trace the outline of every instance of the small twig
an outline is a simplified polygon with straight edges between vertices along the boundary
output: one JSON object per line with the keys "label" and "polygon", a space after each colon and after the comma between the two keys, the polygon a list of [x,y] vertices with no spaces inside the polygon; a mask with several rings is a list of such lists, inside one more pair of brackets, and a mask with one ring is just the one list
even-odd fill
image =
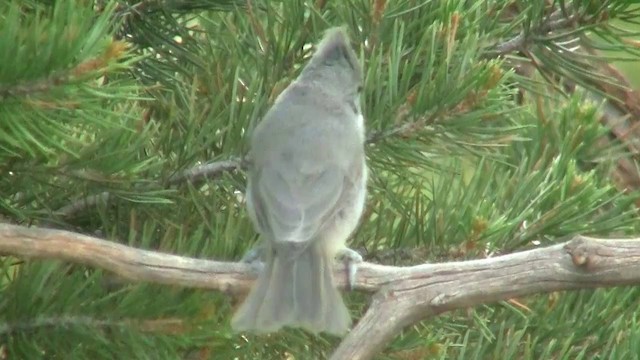
{"label": "small twig", "polygon": [[[208,179],[214,179],[226,172],[237,170],[246,167],[246,163],[245,159],[235,158],[234,159],[211,162],[203,165],[199,165],[181,172],[171,177],[166,184],[169,186],[175,186],[184,183],[189,183],[197,186]],[[106,203],[111,197],[110,193],[105,191],[99,194],[86,196],[60,208],[54,211],[54,214],[66,218],[72,217],[90,207],[92,207],[100,203]]]}
{"label": "small twig", "polygon": [[96,195],[92,195],[75,201],[67,205],[60,208],[54,212],[54,214],[63,217],[67,218],[72,216],[84,210],[89,207],[92,207],[100,203],[104,204],[108,202],[110,196],[110,192],[103,192]]}
{"label": "small twig", "polygon": [[[597,239],[577,236],[568,242],[527,251],[478,260],[399,267],[385,266],[368,263],[360,263],[353,289],[366,292],[375,292],[371,306],[354,328],[344,339],[332,356],[334,360],[346,359],[353,360],[373,358],[402,328],[452,310],[529,295],[557,291],[640,284],[640,239]],[[203,260],[138,249],[116,243],[66,231],[23,227],[0,223],[0,252],[16,256],[62,260],[97,267],[117,274],[128,280],[220,290],[229,293],[246,292],[257,275],[249,264]],[[346,284],[343,267],[336,267],[334,275],[339,286],[344,289]]]}
{"label": "small twig", "polygon": [[579,18],[579,16],[575,14],[569,16],[561,19],[562,13],[559,9],[549,16],[545,22],[538,28],[528,33],[523,31],[513,38],[493,46],[493,51],[490,52],[490,57],[498,57],[516,51],[523,50],[526,48],[533,37],[532,35],[540,35],[563,29],[570,25],[574,25]]}
{"label": "small twig", "polygon": [[213,162],[193,167],[171,177],[168,181],[169,185],[176,185],[182,183],[189,183],[195,185],[199,184],[207,179],[214,179],[222,175],[223,173],[241,169],[246,167],[246,161],[239,158],[235,158],[233,159]]}
{"label": "small twig", "polygon": [[367,135],[366,142],[367,144],[371,144],[376,143],[386,138],[396,135],[400,134],[404,134],[411,130],[415,128],[415,124],[413,122],[409,122],[393,128],[387,130],[374,132]]}
{"label": "small twig", "polygon": [[0,101],[10,97],[15,97],[27,95],[32,95],[37,93],[48,92],[53,88],[61,84],[69,82],[71,78],[70,74],[66,73],[59,73],[45,78],[34,80],[34,81],[17,84],[6,85],[0,84]]}

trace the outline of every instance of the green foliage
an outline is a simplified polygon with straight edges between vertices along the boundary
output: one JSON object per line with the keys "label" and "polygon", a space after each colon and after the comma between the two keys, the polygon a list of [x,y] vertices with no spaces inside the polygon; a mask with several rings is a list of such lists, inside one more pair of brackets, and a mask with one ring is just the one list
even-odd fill
{"label": "green foliage", "polygon": [[[0,221],[60,227],[139,247],[196,257],[236,261],[257,239],[244,209],[242,172],[227,172],[201,183],[173,182],[173,177],[200,164],[245,155],[247,134],[276,97],[299,72],[325,28],[346,23],[365,69],[363,108],[369,131],[368,158],[371,171],[367,212],[351,243],[375,259],[392,252],[395,265],[477,258],[551,244],[575,233],[620,237],[640,233],[636,206],[637,192],[621,192],[612,177],[619,159],[628,155],[623,144],[607,140],[610,131],[600,122],[607,95],[602,85],[613,82],[598,71],[599,61],[638,60],[637,46],[626,40],[636,34],[621,29],[640,20],[640,10],[624,0],[555,2],[517,1],[250,1],[27,1],[13,0],[0,3]],[[19,359],[205,358],[218,359],[326,359],[340,339],[289,330],[264,336],[234,335],[228,325],[236,301],[223,294],[147,284],[128,284],[98,269],[52,261],[23,260],[0,256],[0,353]],[[543,359],[617,359],[638,357],[637,289],[624,288],[539,295],[519,300],[523,307],[508,302],[449,313],[407,329],[378,358],[383,359]],[[369,298],[361,294],[346,294],[355,318],[364,311]],[[571,40],[584,34],[589,46],[605,53],[571,52]],[[562,8],[575,15],[570,22],[549,23],[549,15]],[[413,253],[412,259],[402,259],[402,251]]]}

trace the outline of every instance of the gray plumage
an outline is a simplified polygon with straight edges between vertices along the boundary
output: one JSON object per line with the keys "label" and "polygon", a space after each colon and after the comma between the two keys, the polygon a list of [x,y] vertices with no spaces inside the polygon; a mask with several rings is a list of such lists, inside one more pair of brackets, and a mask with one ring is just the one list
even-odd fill
{"label": "gray plumage", "polygon": [[248,212],[263,241],[265,266],[254,287],[232,319],[232,328],[241,331],[267,332],[277,330],[284,326],[301,327],[313,332],[346,333],[351,323],[349,313],[334,283],[332,276],[334,256],[345,249],[345,242],[356,227],[364,207],[367,173],[365,162],[363,117],[360,113],[359,94],[362,82],[360,66],[343,29],[333,28],[326,32],[316,51],[297,79],[280,95],[252,134],[251,141],[251,160],[248,173],[247,202]]}

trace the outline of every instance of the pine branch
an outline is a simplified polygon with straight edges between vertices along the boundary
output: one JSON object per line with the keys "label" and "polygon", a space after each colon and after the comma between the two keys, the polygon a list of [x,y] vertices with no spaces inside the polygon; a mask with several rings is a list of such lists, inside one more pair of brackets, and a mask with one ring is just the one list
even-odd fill
{"label": "pine branch", "polygon": [[[399,267],[362,263],[359,268],[353,289],[374,294],[371,306],[349,334],[343,340],[331,359],[371,359],[395,336],[405,327],[452,310],[523,296],[549,292],[640,284],[640,239],[596,239],[577,235],[569,241],[547,247],[479,260]],[[139,249],[71,232],[0,224],[0,252],[21,257],[53,259],[89,265],[115,273],[129,280],[211,289],[232,293],[247,291],[257,275],[248,264],[197,259]],[[346,285],[344,268],[335,268],[335,278],[339,286],[344,289]]]}
{"label": "pine branch", "polygon": [[[592,75],[599,74],[606,76],[611,82],[588,78],[582,79],[599,91],[601,95],[592,91],[589,95],[596,104],[606,100],[601,120],[611,131],[612,136],[625,145],[629,151],[630,156],[618,159],[617,167],[612,175],[614,181],[622,191],[627,191],[640,188],[640,176],[638,172],[638,166],[634,158],[640,151],[640,126],[637,120],[640,116],[640,94],[632,88],[628,80],[613,66],[605,61],[592,61],[595,67]],[[495,45],[485,56],[491,58],[498,57],[515,52],[522,51],[529,55],[529,59],[541,74],[557,72],[536,62],[535,58],[526,50],[536,41],[536,36],[542,36],[552,33],[560,33],[582,26],[607,21],[606,13],[595,12],[592,16],[582,16],[570,7],[556,10],[538,27],[527,31],[523,31],[513,38]],[[577,35],[569,41],[578,47],[571,49],[563,49],[567,53],[577,53],[591,55],[593,59],[597,59],[601,55]],[[575,91],[577,85],[571,80],[559,74],[564,89],[571,93]],[[525,64],[517,64],[517,61],[509,60],[516,67],[529,67]],[[611,142],[611,139],[603,139],[602,142]],[[563,43],[569,42],[564,39]]]}
{"label": "pine branch", "polygon": [[[246,167],[245,160],[238,158],[232,158],[234,159],[217,161],[193,167],[171,177],[168,181],[169,186],[175,186],[184,183],[190,183],[197,186],[208,179],[214,179],[220,176],[224,173],[244,168]],[[88,196],[74,201],[69,204],[62,207],[55,211],[54,214],[66,218],[70,218],[83,211],[98,204],[108,202],[112,194],[106,191],[99,194]]]}
{"label": "pine branch", "polygon": [[200,10],[232,10],[247,6],[246,1],[241,0],[205,1],[197,1],[189,0],[179,1],[149,0],[141,0],[136,3],[130,4],[122,2],[116,7],[116,16],[122,16],[150,14],[162,12],[187,13]]}
{"label": "pine branch", "polygon": [[27,331],[31,331],[46,327],[52,327],[85,326],[96,328],[122,326],[126,326],[128,322],[124,321],[105,320],[97,319],[86,316],[55,316],[53,317],[41,317],[34,319],[19,322],[5,323],[0,323],[0,334],[9,334]]}
{"label": "pine branch", "polygon": [[[636,160],[640,152],[640,93],[632,88],[628,80],[612,65],[603,62],[598,65],[599,71],[617,82],[618,87],[604,82],[593,84],[605,93],[607,97],[602,113],[601,121],[610,131],[612,137],[625,146],[629,155],[618,159],[616,168],[613,174],[613,180],[621,191],[627,191],[640,189],[640,174]],[[596,93],[591,93],[591,97],[595,103],[602,103],[603,97]],[[594,51],[585,46],[587,52],[593,53]],[[612,143],[611,139],[602,139],[607,142]]]}
{"label": "pine branch", "polygon": [[[220,177],[223,173],[241,170],[245,170],[250,159],[239,157],[234,157],[228,160],[223,160],[212,162],[202,165],[198,165],[183,171],[171,177],[168,181],[167,185],[172,186],[176,186],[187,183],[197,186],[207,180],[211,180]],[[60,208],[53,213],[64,218],[70,218],[87,209],[100,203],[106,203],[110,197],[110,192],[101,192],[103,193],[88,196],[74,201]],[[366,139],[366,144],[373,144],[394,136],[405,136],[409,133],[417,131],[420,127],[424,126],[425,121],[418,122],[409,122],[382,132],[374,132],[368,135]],[[406,111],[402,110],[398,112],[398,117],[406,117]],[[436,114],[434,114],[428,119],[427,123],[433,121]]]}
{"label": "pine branch", "polygon": [[97,74],[101,71],[105,71],[110,62],[123,58],[126,54],[127,44],[123,42],[115,41],[109,44],[102,55],[93,58],[87,59],[68,70],[57,72],[46,77],[37,79],[27,82],[15,84],[0,84],[0,101],[10,97],[16,97],[25,96],[48,92],[57,87],[75,82],[84,78],[91,74]]}
{"label": "pine branch", "polygon": [[[640,176],[636,159],[640,151],[640,93],[632,88],[630,83],[621,72],[612,65],[604,61],[593,61],[594,73],[601,74],[608,80],[584,79],[592,89],[587,91],[587,95],[594,104],[603,104],[602,110],[601,123],[610,130],[610,138],[602,138],[601,141],[606,144],[604,148],[615,146],[613,139],[624,145],[627,150],[627,156],[618,158],[616,168],[612,174],[612,178],[620,190],[625,191],[640,189]],[[561,84],[564,90],[570,93],[574,93],[578,87],[573,80],[560,77]],[[581,40],[579,53],[585,53],[597,58],[600,54]],[[549,69],[542,64],[535,62],[534,57],[529,58],[540,73],[554,73],[553,69]]]}

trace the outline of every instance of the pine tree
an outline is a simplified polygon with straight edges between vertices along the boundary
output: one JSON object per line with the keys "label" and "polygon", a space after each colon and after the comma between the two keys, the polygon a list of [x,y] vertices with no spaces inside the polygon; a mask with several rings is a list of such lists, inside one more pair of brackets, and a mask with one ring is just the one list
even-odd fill
{"label": "pine tree", "polygon": [[[640,60],[634,29],[639,29],[640,8],[624,0],[510,1],[271,1],[150,0],[11,0],[0,3],[0,222],[75,231],[135,247],[199,258],[236,261],[258,240],[244,209],[242,159],[246,152],[246,135],[280,92],[296,77],[325,28],[346,24],[365,69],[363,108],[369,133],[367,151],[371,175],[366,213],[350,244],[370,261],[399,266],[480,258],[552,244],[574,234],[608,237],[640,234],[637,157],[639,98],[612,63]],[[0,358],[17,359],[320,359],[328,357],[341,339],[291,329],[263,336],[233,334],[228,321],[239,299],[217,292],[145,283],[130,283],[96,267],[6,254],[0,257]],[[636,287],[545,294],[448,313],[406,329],[377,358],[381,359],[459,358],[463,359],[640,358]],[[356,319],[369,301],[365,294],[349,293],[345,296]]]}

